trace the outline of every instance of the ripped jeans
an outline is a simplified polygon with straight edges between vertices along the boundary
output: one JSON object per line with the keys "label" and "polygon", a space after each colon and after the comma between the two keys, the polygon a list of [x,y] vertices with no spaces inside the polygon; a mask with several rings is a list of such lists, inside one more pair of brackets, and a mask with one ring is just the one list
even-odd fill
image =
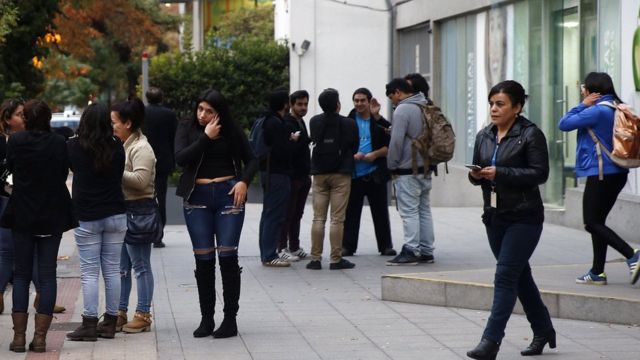
{"label": "ripped jeans", "polygon": [[137,301],[136,311],[143,312],[149,312],[151,308],[151,303],[153,298],[154,282],[150,259],[151,251],[151,243],[147,244],[125,244],[122,245],[120,265],[121,277],[121,288],[119,310],[127,311],[132,286],[131,269],[135,270],[137,290]]}
{"label": "ripped jeans", "polygon": [[233,206],[233,196],[228,194],[232,187],[237,183],[236,179],[222,182],[203,185],[196,184],[192,194],[183,206],[185,220],[192,244],[195,258],[199,260],[214,260],[216,249],[220,257],[231,256],[237,256],[239,243],[245,215],[244,210],[244,205],[238,208]]}

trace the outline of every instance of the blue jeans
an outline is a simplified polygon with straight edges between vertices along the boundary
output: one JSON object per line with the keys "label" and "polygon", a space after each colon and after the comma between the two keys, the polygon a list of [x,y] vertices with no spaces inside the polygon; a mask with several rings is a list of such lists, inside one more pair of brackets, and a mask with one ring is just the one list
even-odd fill
{"label": "blue jeans", "polygon": [[537,245],[543,228],[542,224],[529,224],[504,222],[494,218],[490,225],[486,227],[489,243],[497,262],[494,284],[494,298],[490,316],[484,332],[483,337],[500,344],[504,336],[504,330],[512,312],[517,298],[521,301],[527,318],[531,325],[534,335],[544,335],[553,328],[548,311],[541,298],[536,284],[533,279],[530,266],[528,261]]}
{"label": "blue jeans", "polygon": [[0,294],[4,293],[7,284],[12,277],[13,273],[13,259],[14,247],[10,229],[0,228]]}
{"label": "blue jeans", "polygon": [[192,244],[195,258],[199,260],[210,260],[215,259],[215,251],[218,250],[220,256],[237,256],[239,243],[245,215],[244,206],[236,208],[233,203],[233,196],[228,194],[231,189],[238,181],[230,180],[225,182],[196,185],[188,201],[183,204],[183,209],[185,220]]}
{"label": "blue jeans", "polygon": [[430,191],[432,187],[431,175],[426,178],[421,174],[417,175],[402,175],[398,176],[394,179],[397,207],[403,223],[404,239],[405,240],[404,249],[414,252],[415,256],[422,255],[432,255],[434,251],[434,231],[432,214],[430,204]]}
{"label": "blue jeans", "polygon": [[84,310],[84,316],[98,317],[99,289],[99,276],[101,268],[105,284],[105,302],[106,314],[117,315],[119,296],[120,298],[121,282],[119,276],[121,254],[123,241],[127,228],[127,221],[126,214],[119,214],[93,221],[80,221],[79,226],[74,231],[75,239],[79,252]]}
{"label": "blue jeans", "polygon": [[129,298],[132,286],[131,271],[133,267],[136,275],[138,303],[136,307],[136,311],[141,312],[149,312],[151,308],[151,303],[153,298],[154,282],[150,259],[151,251],[151,243],[147,244],[122,244],[120,263],[121,286],[119,310],[128,311]]}
{"label": "blue jeans", "polygon": [[34,253],[37,252],[37,260],[36,265],[39,281],[37,288],[40,295],[40,300],[37,313],[47,315],[52,315],[57,293],[56,272],[58,251],[61,239],[61,234],[46,236],[37,236],[30,234],[14,231],[12,231],[12,236],[14,243],[14,257],[15,265],[13,294],[13,312],[27,312],[29,296],[29,286],[33,276],[34,260]]}
{"label": "blue jeans", "polygon": [[[264,191],[263,206],[260,222],[259,235],[259,243],[262,262],[268,262],[278,258],[277,249],[279,239],[286,216],[290,191],[291,181],[289,175],[279,174],[268,174],[265,172],[261,172],[261,183]],[[267,190],[266,186],[267,182],[269,186]]]}

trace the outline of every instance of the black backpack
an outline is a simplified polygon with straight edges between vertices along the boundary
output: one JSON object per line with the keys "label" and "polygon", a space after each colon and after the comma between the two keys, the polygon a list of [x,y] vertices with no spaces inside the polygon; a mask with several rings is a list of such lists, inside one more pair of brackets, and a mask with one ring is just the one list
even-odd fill
{"label": "black backpack", "polygon": [[342,118],[337,118],[336,126],[328,126],[325,120],[323,124],[320,136],[314,146],[312,156],[312,162],[316,170],[321,173],[330,173],[337,172],[340,168],[342,161],[343,148],[342,139]]}

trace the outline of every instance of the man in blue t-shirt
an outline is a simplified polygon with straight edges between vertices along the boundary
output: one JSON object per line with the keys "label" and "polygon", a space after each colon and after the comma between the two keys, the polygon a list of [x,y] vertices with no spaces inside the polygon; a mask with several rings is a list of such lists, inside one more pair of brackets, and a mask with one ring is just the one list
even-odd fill
{"label": "man in blue t-shirt", "polygon": [[386,162],[386,158],[390,136],[384,131],[391,125],[379,115],[380,105],[367,88],[360,88],[354,91],[352,98],[355,107],[348,115],[357,122],[359,134],[359,151],[354,155],[355,167],[351,183],[351,188],[344,226],[343,249],[343,256],[353,256],[357,249],[361,215],[365,196],[366,196],[371,210],[377,243],[378,250],[381,255],[392,256],[397,255],[392,245],[388,207],[387,184],[390,177]]}

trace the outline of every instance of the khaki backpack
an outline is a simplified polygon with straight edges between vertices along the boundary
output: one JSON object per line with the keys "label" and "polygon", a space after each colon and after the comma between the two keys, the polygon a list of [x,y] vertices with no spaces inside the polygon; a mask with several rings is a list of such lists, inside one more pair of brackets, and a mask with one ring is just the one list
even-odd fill
{"label": "khaki backpack", "polygon": [[429,170],[429,166],[434,165],[451,160],[454,154],[455,142],[455,135],[451,125],[446,118],[439,107],[432,105],[420,105],[422,114],[423,126],[422,131],[417,137],[413,138],[406,136],[410,138],[412,146],[412,164],[413,174],[416,175],[418,171],[417,160],[418,153],[423,159],[424,175],[426,177]]}
{"label": "khaki backpack", "polygon": [[587,128],[592,139],[597,145],[596,150],[598,158],[599,174],[599,179],[603,180],[603,170],[602,151],[618,166],[625,168],[635,168],[640,167],[640,119],[626,104],[618,104],[605,101],[598,104],[610,107],[615,109],[613,127],[613,148],[611,151],[605,147],[591,128]]}

